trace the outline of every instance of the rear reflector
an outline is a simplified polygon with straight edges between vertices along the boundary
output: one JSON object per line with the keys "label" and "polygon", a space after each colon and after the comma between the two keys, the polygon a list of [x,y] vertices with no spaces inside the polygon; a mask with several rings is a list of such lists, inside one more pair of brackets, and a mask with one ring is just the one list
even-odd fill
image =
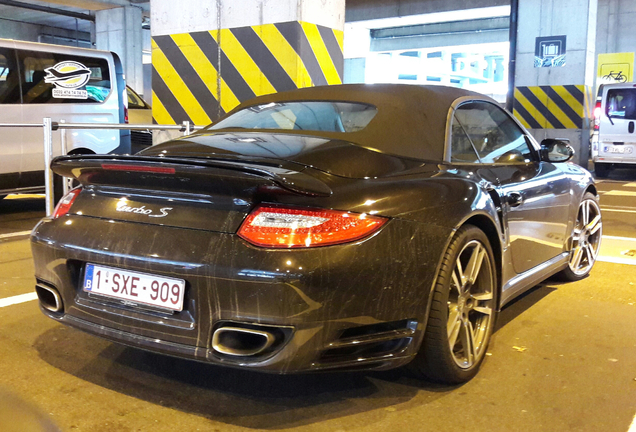
{"label": "rear reflector", "polygon": [[53,213],[52,218],[56,219],[67,214],[69,211],[74,201],[81,191],[81,188],[72,189],[68,194],[61,198],[56,207]]}
{"label": "rear reflector", "polygon": [[105,170],[119,171],[140,172],[146,172],[166,174],[175,174],[175,169],[173,168],[162,167],[146,166],[135,165],[113,164],[101,164],[102,168]]}
{"label": "rear reflector", "polygon": [[356,241],[368,236],[375,232],[387,222],[386,218],[342,211],[311,209],[303,209],[272,206],[260,206],[250,213],[239,229],[238,234],[243,239],[256,246],[272,248],[298,248],[324,246]]}

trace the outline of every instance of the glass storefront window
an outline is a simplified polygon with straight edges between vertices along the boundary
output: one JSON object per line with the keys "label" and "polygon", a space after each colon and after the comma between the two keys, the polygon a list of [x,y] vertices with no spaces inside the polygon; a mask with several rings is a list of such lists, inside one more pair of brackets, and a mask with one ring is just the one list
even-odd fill
{"label": "glass storefront window", "polygon": [[509,42],[504,42],[483,44],[383,52],[371,52],[366,60],[365,77],[365,83],[399,83],[423,85],[444,85],[467,89],[487,95],[500,102],[505,102],[508,85]]}

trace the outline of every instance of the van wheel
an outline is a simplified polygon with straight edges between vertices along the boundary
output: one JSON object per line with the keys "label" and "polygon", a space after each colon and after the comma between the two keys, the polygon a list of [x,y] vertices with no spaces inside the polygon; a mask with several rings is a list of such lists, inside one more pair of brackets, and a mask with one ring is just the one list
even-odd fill
{"label": "van wheel", "polygon": [[420,351],[410,365],[415,373],[428,379],[446,384],[458,384],[468,381],[476,374],[484,359],[496,319],[498,290],[497,289],[496,264],[490,243],[484,232],[472,225],[464,225],[457,233],[446,251],[437,279],[424,338]]}
{"label": "van wheel", "polygon": [[595,175],[598,178],[606,178],[609,174],[610,170],[611,172],[610,164],[602,163],[594,163],[594,167]]}

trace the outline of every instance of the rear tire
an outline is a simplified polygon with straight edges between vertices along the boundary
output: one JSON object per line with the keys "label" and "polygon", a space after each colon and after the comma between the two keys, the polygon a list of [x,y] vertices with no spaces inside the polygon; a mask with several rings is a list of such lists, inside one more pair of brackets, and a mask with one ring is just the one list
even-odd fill
{"label": "rear tire", "polygon": [[457,384],[466,382],[475,376],[484,360],[488,345],[495,325],[498,293],[494,257],[491,246],[484,232],[472,225],[466,225],[459,229],[445,253],[436,282],[424,340],[418,354],[410,365],[415,373],[433,381],[449,384]]}
{"label": "rear tire", "polygon": [[605,163],[594,163],[594,168],[595,176],[598,178],[604,178],[608,177],[609,173],[610,173],[611,169],[610,165]]}
{"label": "rear tire", "polygon": [[595,262],[599,252],[602,234],[602,220],[600,208],[597,197],[593,194],[587,191],[581,201],[574,226],[569,246],[570,257],[569,258],[568,267],[557,274],[556,278],[563,281],[578,281],[588,276]]}

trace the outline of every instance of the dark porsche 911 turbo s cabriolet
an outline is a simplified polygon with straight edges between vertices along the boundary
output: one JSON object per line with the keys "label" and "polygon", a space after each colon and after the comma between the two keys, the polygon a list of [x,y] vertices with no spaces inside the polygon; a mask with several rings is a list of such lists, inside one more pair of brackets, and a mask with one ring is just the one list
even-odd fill
{"label": "dark porsche 911 turbo s cabriolet", "polygon": [[571,163],[572,149],[560,140],[545,140],[540,146],[517,121],[489,98],[456,88],[389,85],[346,85],[303,89],[260,97],[241,104],[217,123],[193,135],[148,148],[135,156],[95,155],[61,156],[51,164],[55,173],[77,179],[80,185],[61,200],[52,216],[39,222],[31,237],[41,311],[54,320],[116,342],[156,352],[223,365],[280,373],[337,369],[388,369],[408,364],[419,375],[446,383],[461,383],[473,377],[484,359],[498,310],[521,293],[555,273],[565,280],[578,280],[590,273],[600,246],[602,224],[596,189],[589,172]]}

